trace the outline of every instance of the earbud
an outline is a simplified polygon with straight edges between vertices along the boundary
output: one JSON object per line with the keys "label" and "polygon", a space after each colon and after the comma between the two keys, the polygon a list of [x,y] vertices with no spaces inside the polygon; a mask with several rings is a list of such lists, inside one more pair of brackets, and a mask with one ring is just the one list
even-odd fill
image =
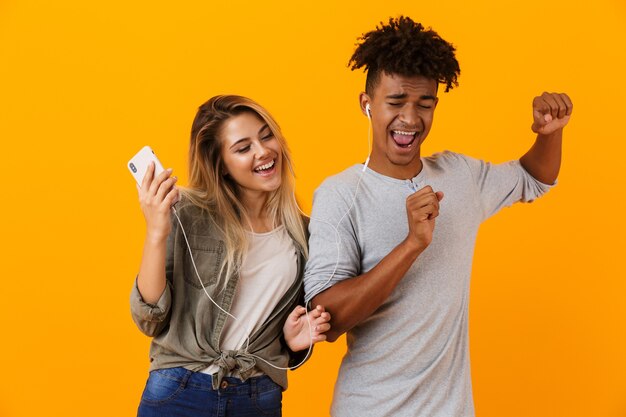
{"label": "earbud", "polygon": [[370,104],[368,103],[365,108],[367,117],[370,118],[371,118]]}

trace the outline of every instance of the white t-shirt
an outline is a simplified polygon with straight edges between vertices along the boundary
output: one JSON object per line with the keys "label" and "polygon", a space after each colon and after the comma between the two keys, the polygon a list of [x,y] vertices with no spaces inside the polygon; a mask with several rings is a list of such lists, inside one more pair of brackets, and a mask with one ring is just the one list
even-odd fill
{"label": "white t-shirt", "polygon": [[[230,312],[237,320],[228,318],[223,330],[219,344],[220,350],[238,350],[244,348],[248,337],[260,328],[274,309],[277,303],[291,286],[296,278],[297,270],[297,252],[292,239],[287,232],[284,226],[279,227],[267,233],[256,233],[248,232],[249,244],[247,253],[243,261],[233,303]],[[202,372],[212,374],[218,371],[218,367],[214,365],[207,368]]]}

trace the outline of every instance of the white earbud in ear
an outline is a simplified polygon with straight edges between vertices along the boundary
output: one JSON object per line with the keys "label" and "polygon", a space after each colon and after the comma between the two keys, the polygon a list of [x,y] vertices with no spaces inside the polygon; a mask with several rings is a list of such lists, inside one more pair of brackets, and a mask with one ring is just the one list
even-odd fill
{"label": "white earbud in ear", "polygon": [[371,115],[370,104],[368,103],[365,108],[367,117],[370,118],[371,118]]}

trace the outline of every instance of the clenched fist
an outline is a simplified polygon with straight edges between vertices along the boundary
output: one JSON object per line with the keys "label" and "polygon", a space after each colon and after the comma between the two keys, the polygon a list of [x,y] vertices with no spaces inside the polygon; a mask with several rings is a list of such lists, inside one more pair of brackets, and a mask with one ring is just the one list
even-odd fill
{"label": "clenched fist", "polygon": [[406,205],[409,227],[409,231],[407,239],[412,242],[419,251],[423,251],[431,242],[435,224],[435,219],[439,214],[439,204],[443,197],[443,192],[434,192],[431,186],[426,186],[408,197],[407,196]]}
{"label": "clenched fist", "polygon": [[544,92],[541,96],[535,97],[533,101],[533,123],[531,128],[536,134],[548,135],[564,127],[569,121],[573,109],[573,105],[567,94],[561,93],[550,93]]}

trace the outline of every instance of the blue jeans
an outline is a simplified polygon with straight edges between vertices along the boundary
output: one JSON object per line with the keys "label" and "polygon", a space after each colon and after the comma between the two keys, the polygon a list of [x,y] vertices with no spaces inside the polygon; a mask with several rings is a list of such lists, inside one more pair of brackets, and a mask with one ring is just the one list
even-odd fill
{"label": "blue jeans", "polygon": [[211,375],[198,372],[193,372],[179,367],[175,368],[155,370],[151,372],[145,387],[138,410],[138,417],[194,417],[198,416],[215,417],[237,417],[270,416],[280,417],[282,413],[282,387],[275,383],[268,376],[262,376],[250,378],[244,382],[236,378],[226,377],[220,382],[220,387],[216,391],[212,387],[212,379]]}

